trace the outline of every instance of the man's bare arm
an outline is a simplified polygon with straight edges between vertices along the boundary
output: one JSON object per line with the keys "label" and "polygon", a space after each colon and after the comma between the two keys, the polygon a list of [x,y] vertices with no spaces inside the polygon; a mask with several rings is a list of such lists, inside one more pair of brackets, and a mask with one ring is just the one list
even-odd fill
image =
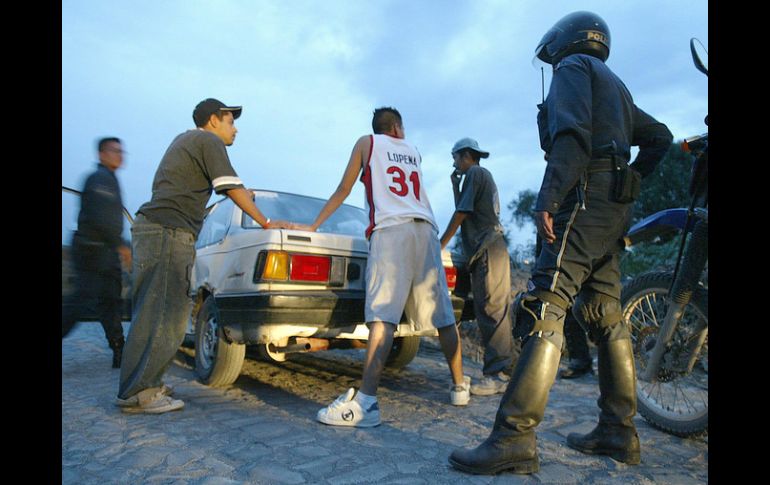
{"label": "man's bare arm", "polygon": [[368,155],[371,148],[371,136],[365,135],[358,139],[352,150],[349,161],[341,180],[337,188],[321,210],[312,225],[305,228],[306,230],[315,231],[328,219],[345,200],[350,193],[362,169],[365,159]]}
{"label": "man's bare arm", "polygon": [[455,211],[453,216],[440,240],[441,244],[442,251],[447,245],[463,222],[468,215],[469,214],[465,212],[461,212]]}

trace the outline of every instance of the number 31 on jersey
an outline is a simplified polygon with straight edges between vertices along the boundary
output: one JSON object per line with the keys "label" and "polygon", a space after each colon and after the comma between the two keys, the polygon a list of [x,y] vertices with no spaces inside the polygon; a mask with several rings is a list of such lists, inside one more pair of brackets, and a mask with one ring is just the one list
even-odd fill
{"label": "number 31 on jersey", "polygon": [[[392,176],[392,183],[395,185],[389,185],[388,187],[390,191],[399,196],[404,197],[408,195],[409,191],[409,187],[407,183],[407,178],[405,172],[400,168],[396,166],[391,166],[386,171],[386,173]],[[409,174],[408,180],[412,186],[412,191],[415,197],[419,202],[420,198],[420,185],[419,174],[416,170]]]}

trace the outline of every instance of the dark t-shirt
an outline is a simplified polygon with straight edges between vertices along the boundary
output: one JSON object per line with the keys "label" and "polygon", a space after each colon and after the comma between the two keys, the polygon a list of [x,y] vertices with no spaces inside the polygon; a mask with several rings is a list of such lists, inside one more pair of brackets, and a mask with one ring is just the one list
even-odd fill
{"label": "dark t-shirt", "polygon": [[200,129],[186,131],[175,138],[164,155],[154,177],[151,200],[140,207],[137,212],[142,214],[151,221],[164,226],[183,229],[191,232],[197,237],[202,225],[206,205],[210,197],[212,190],[219,194],[231,189],[244,186],[231,165],[223,141],[214,134]]}
{"label": "dark t-shirt", "polygon": [[502,233],[502,228],[499,222],[500,204],[496,185],[490,172],[477,164],[466,170],[465,177],[460,195],[456,203],[456,211],[469,214],[461,224],[461,238],[465,255],[470,259],[484,245],[492,239]]}

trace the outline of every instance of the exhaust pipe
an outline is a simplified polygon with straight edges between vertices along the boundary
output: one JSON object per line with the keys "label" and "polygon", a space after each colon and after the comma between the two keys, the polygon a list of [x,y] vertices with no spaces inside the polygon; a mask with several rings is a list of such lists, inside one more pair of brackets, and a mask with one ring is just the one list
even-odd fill
{"label": "exhaust pipe", "polygon": [[269,348],[271,352],[280,353],[288,353],[311,352],[326,350],[330,349],[330,343],[328,339],[314,338],[309,338],[297,337],[294,344],[289,345],[282,347],[276,347],[273,343],[269,344]]}
{"label": "exhaust pipe", "polygon": [[277,353],[290,353],[307,352],[310,348],[310,344],[294,344],[281,347],[277,347],[273,344],[271,342],[268,346],[270,352]]}
{"label": "exhaust pipe", "polygon": [[276,353],[297,353],[322,351],[332,349],[367,349],[367,342],[353,339],[334,339],[314,338],[296,337],[295,343],[282,347],[278,347],[271,343],[268,346],[270,351]]}

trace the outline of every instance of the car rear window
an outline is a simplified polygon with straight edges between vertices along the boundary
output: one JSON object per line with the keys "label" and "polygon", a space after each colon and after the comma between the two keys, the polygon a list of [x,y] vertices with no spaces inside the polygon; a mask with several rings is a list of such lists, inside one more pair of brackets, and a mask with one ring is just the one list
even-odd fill
{"label": "car rear window", "polygon": [[[280,219],[305,224],[312,224],[327,200],[305,196],[278,192],[254,191],[256,205],[265,216],[271,219]],[[319,228],[318,232],[363,236],[368,225],[368,219],[366,213],[363,209],[343,204]],[[244,228],[257,228],[261,227],[251,217],[243,213],[242,224]]]}

